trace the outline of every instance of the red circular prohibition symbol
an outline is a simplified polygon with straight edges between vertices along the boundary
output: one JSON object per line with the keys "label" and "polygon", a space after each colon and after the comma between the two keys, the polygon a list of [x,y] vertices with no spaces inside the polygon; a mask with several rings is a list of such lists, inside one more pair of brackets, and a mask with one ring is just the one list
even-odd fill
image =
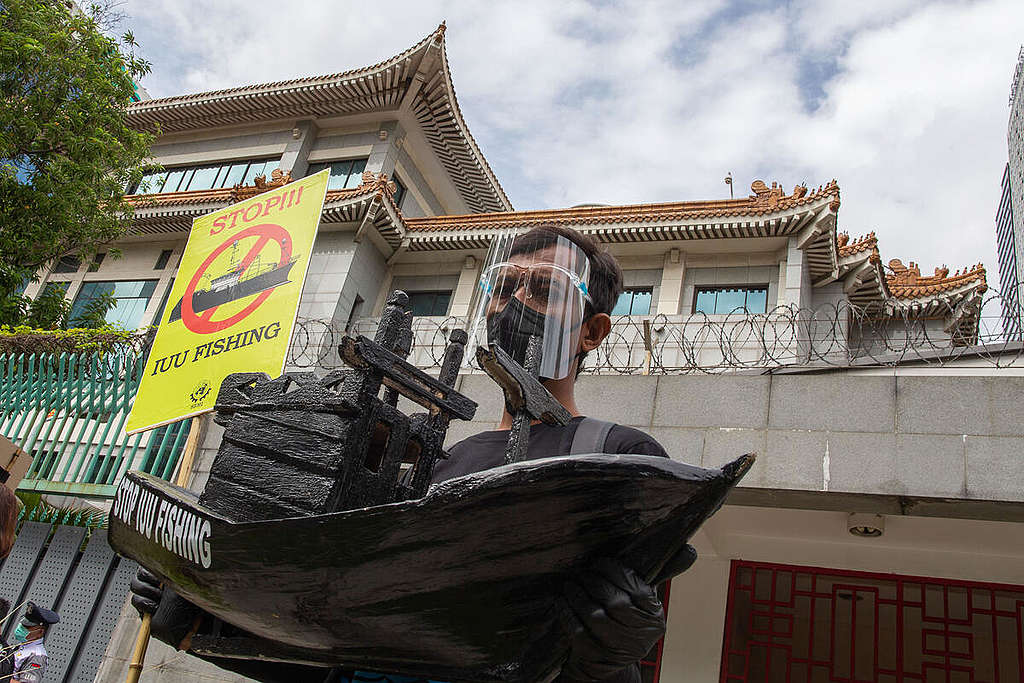
{"label": "red circular prohibition symbol", "polygon": [[277,242],[280,248],[281,254],[279,265],[283,267],[291,258],[291,240],[288,232],[277,224],[259,224],[245,229],[233,235],[212,252],[199,267],[187,286],[183,296],[181,307],[181,320],[189,330],[198,334],[211,334],[230,327],[248,316],[267,300],[273,292],[273,288],[261,292],[255,299],[239,312],[223,320],[212,320],[217,307],[213,307],[197,315],[192,308],[192,298],[200,279],[216,258],[236,241],[254,236],[259,238],[253,246],[240,261],[239,268],[243,273],[271,240]]}

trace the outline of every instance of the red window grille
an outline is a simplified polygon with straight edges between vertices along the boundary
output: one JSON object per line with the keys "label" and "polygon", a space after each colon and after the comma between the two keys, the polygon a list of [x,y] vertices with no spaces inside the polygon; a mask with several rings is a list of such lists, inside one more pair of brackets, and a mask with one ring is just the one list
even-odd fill
{"label": "red window grille", "polygon": [[974,582],[740,561],[732,562],[720,677],[721,683],[776,682],[822,683],[1016,683],[1024,681],[1024,586]]}
{"label": "red window grille", "polygon": [[[664,638],[661,638],[656,644],[639,663],[641,678],[642,683],[658,683],[660,676],[663,652]],[[657,589],[657,592],[662,604],[666,620],[668,616],[668,610],[671,579],[660,585]]]}

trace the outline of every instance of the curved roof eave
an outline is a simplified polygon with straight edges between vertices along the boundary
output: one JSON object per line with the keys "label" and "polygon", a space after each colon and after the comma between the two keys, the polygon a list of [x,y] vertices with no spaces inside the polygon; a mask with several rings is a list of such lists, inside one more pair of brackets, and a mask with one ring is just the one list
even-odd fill
{"label": "curved roof eave", "polygon": [[[152,130],[158,126],[165,133],[265,121],[306,117],[325,117],[364,112],[396,110],[403,104],[410,88],[418,88],[411,100],[412,114],[423,127],[428,141],[471,211],[478,212],[500,212],[512,210],[512,205],[464,121],[455,94],[444,43],[445,27],[443,23],[435,31],[402,53],[371,66],[337,73],[143,101],[131,105],[128,110],[128,122],[136,128]],[[432,48],[440,52],[422,84],[413,78]],[[431,82],[441,87],[426,88]]]}

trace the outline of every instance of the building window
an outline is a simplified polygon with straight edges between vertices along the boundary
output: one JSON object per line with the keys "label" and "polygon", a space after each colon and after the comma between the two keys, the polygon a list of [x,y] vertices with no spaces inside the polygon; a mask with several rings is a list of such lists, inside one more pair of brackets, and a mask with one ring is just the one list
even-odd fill
{"label": "building window", "polygon": [[611,311],[611,315],[646,315],[650,313],[653,289],[650,287],[625,288]]}
{"label": "building window", "polygon": [[414,316],[446,316],[448,310],[452,292],[448,290],[442,291],[432,291],[410,292],[408,293],[411,310]]}
{"label": "building window", "polygon": [[263,175],[269,178],[272,171],[279,167],[280,158],[248,160],[198,166],[173,168],[144,175],[141,182],[129,189],[129,194],[150,194],[228,188],[237,184],[252,185],[255,177]]}
{"label": "building window", "polygon": [[70,273],[77,273],[81,265],[81,258],[76,255],[65,255],[60,258],[54,267],[52,272],[65,274]]}
{"label": "building window", "polygon": [[133,330],[138,328],[157,284],[157,280],[142,280],[138,281],[100,281],[84,282],[74,302],[69,319],[72,327],[76,320],[84,313],[89,302],[105,294],[109,294],[115,298],[115,305],[105,314],[105,320],[108,324],[117,325],[125,329]]}
{"label": "building window", "polygon": [[366,159],[355,159],[343,161],[310,164],[306,175],[311,175],[326,168],[330,168],[330,176],[328,190],[352,189],[358,187],[362,182],[362,175],[366,165]]}
{"label": "building window", "polygon": [[[731,569],[721,664],[721,680],[731,683],[787,683],[791,681],[877,681],[881,683],[940,681],[1020,680],[1019,664],[1024,658],[1024,646],[1020,634],[1020,606],[1024,601],[1024,586],[975,582],[733,560]],[[996,679],[992,672],[1006,672]]]}
{"label": "building window", "polygon": [[395,205],[400,208],[407,191],[407,189],[403,183],[395,175],[392,179],[396,186],[396,190],[393,198]]}
{"label": "building window", "polygon": [[167,265],[174,250],[166,249],[162,250],[158,258],[154,267],[154,270],[163,270]]}
{"label": "building window", "polygon": [[716,287],[701,287],[696,290],[694,309],[694,313],[716,314],[744,313],[753,314],[766,312],[768,287],[764,285],[752,286]]}

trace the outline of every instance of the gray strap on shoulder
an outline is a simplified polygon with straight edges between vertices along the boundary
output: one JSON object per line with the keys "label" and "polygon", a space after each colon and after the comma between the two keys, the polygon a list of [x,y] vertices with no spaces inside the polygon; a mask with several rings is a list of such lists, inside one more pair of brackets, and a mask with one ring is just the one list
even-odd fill
{"label": "gray strap on shoulder", "polygon": [[615,425],[614,423],[585,417],[578,426],[574,434],[569,454],[604,453],[607,438],[610,431]]}

